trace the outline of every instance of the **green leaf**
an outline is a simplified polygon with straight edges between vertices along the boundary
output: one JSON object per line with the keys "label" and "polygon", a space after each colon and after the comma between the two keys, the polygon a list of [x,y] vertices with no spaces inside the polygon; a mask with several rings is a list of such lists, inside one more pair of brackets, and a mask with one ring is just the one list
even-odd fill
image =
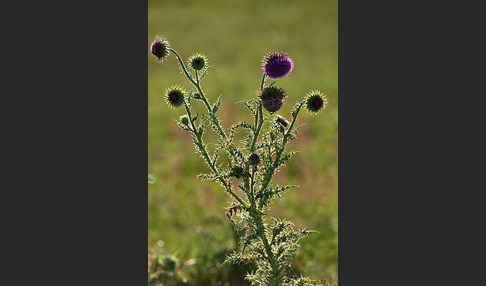
{"label": "green leaf", "polygon": [[252,126],[247,122],[243,121],[233,125],[230,130],[229,141],[230,142],[232,142],[234,137],[235,131],[239,128],[245,128],[250,130],[251,131],[253,130]]}
{"label": "green leaf", "polygon": [[219,177],[217,175],[213,173],[209,174],[201,173],[203,174],[199,174],[198,177],[199,178],[203,180],[214,181]]}
{"label": "green leaf", "polygon": [[193,132],[192,131],[187,125],[182,124],[178,121],[176,121],[176,123],[179,127],[185,131]]}
{"label": "green leaf", "polygon": [[238,185],[239,188],[246,193],[248,193],[247,189],[242,185]]}
{"label": "green leaf", "polygon": [[277,169],[278,168],[283,165],[291,159],[296,153],[297,152],[286,152],[280,159],[277,165]]}
{"label": "green leaf", "polygon": [[209,68],[205,68],[199,79],[200,81],[206,76],[208,69]]}
{"label": "green leaf", "polygon": [[199,136],[202,137],[204,132],[204,124],[201,123],[199,126],[199,130],[198,133],[199,131]]}
{"label": "green leaf", "polygon": [[214,104],[213,109],[213,113],[215,114],[218,110],[221,104],[221,96],[219,96],[216,103]]}
{"label": "green leaf", "polygon": [[256,240],[258,237],[256,233],[250,235],[245,238],[245,242],[242,248],[242,249],[241,253],[244,254],[245,250],[249,244],[250,245],[254,240]]}
{"label": "green leaf", "polygon": [[191,101],[192,93],[191,91],[187,97],[187,104],[190,108],[191,105]]}
{"label": "green leaf", "polygon": [[242,101],[244,102],[239,102],[245,105],[254,116],[256,116],[257,112],[256,111],[250,104],[250,102],[254,102],[252,101]]}
{"label": "green leaf", "polygon": [[212,163],[213,161],[213,166],[215,165],[219,157],[220,152],[224,147],[225,146],[220,143],[219,143],[214,152],[213,158]]}

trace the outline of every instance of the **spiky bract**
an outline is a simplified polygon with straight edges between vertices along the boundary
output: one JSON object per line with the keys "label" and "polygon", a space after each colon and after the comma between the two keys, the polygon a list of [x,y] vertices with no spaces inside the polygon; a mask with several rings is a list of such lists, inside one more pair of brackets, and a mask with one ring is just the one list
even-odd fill
{"label": "spiky bract", "polygon": [[263,62],[263,70],[266,76],[273,79],[280,78],[285,76],[289,74],[293,69],[294,65],[292,59],[285,54],[277,52],[273,52],[264,57]]}
{"label": "spiky bract", "polygon": [[169,43],[166,39],[156,38],[152,44],[151,47],[151,52],[158,60],[162,61],[168,57],[169,53]]}
{"label": "spiky bract", "polygon": [[184,98],[185,92],[181,87],[177,86],[173,86],[173,87],[167,89],[166,95],[166,99],[170,107],[179,107],[184,102]]}
{"label": "spiky bract", "polygon": [[198,71],[203,69],[207,67],[207,58],[203,55],[199,54],[195,54],[189,58],[189,62],[191,66],[193,69]]}
{"label": "spiky bract", "polygon": [[283,103],[283,99],[286,95],[285,91],[281,88],[274,86],[266,86],[262,91],[260,95],[260,98],[262,102],[264,108],[270,112],[274,112],[278,111],[281,107]]}
{"label": "spiky bract", "polygon": [[315,90],[308,93],[305,102],[307,110],[312,113],[316,113],[321,110],[325,109],[325,108],[327,104],[327,95],[326,95],[319,91]]}

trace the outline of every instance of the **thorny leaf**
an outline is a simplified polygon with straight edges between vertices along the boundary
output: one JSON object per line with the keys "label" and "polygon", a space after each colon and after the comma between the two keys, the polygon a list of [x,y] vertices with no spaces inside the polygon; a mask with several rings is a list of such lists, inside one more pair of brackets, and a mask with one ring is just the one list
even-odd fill
{"label": "thorny leaf", "polygon": [[221,96],[219,96],[216,103],[214,105],[212,110],[213,114],[217,114],[216,113],[218,110],[221,104]]}
{"label": "thorny leaf", "polygon": [[251,125],[248,123],[244,121],[238,123],[233,125],[230,130],[229,138],[229,142],[232,142],[234,137],[234,132],[235,134],[236,129],[240,128],[244,128],[248,129],[252,131],[253,130]]}
{"label": "thorny leaf", "polygon": [[250,105],[250,101],[245,101],[241,103],[244,104],[254,116],[256,116],[256,112],[254,108]]}
{"label": "thorny leaf", "polygon": [[177,124],[179,128],[183,129],[185,131],[192,132],[192,131],[188,126],[183,124],[178,121],[176,121],[176,125]]}
{"label": "thorny leaf", "polygon": [[218,179],[218,176],[217,175],[213,173],[209,174],[202,173],[198,175],[198,179],[199,178],[203,180],[214,181]]}

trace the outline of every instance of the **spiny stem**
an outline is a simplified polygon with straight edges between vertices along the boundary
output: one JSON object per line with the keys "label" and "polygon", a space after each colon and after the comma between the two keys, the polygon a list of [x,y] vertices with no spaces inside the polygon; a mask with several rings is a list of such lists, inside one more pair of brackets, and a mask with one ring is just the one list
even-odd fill
{"label": "spiny stem", "polygon": [[188,79],[195,85],[197,85],[197,84],[192,77],[188,72],[183,61],[179,55],[174,49],[170,48],[169,47],[169,51],[171,51],[177,58],[180,64],[183,71]]}
{"label": "spiny stem", "polygon": [[[262,218],[264,214],[258,210],[255,202],[254,183],[255,168],[253,166],[250,180],[246,177],[244,181],[246,189],[249,190],[247,195],[250,203],[250,208],[249,213],[253,218],[256,224],[257,230],[258,235],[264,246],[266,255],[265,259],[267,259],[272,267],[273,273],[278,273],[278,266],[275,259],[273,252],[269,243],[266,237],[266,230]],[[259,101],[257,113],[255,118],[254,129],[254,135],[250,149],[250,152],[253,153],[254,151],[256,141],[257,142],[261,128],[263,124],[263,114],[262,103]],[[264,73],[261,84],[261,90],[263,88],[265,77]],[[247,173],[249,169],[248,162],[246,166]],[[278,285],[280,285],[280,281],[277,281]]]}
{"label": "spiny stem", "polygon": [[[254,218],[257,228],[257,233],[263,244],[265,249],[265,253],[268,255],[264,258],[268,259],[273,271],[273,273],[278,273],[278,266],[276,262],[274,254],[268,241],[266,235],[266,231],[262,218],[263,215],[261,214],[257,211],[250,211],[250,215]],[[251,207],[251,210],[256,210],[256,208],[254,202],[253,203]],[[280,282],[278,282],[278,285],[280,285]]]}
{"label": "spiny stem", "polygon": [[[197,71],[196,72],[196,81],[192,78],[179,54],[174,50],[174,49],[170,48],[169,49],[177,58],[182,69],[186,76],[189,80],[197,89],[209,113],[214,115],[214,114],[209,103],[206,98],[202,89],[200,85],[199,79]],[[221,136],[226,140],[226,135],[219,123],[219,121],[216,121],[215,123]]]}
{"label": "spiny stem", "polygon": [[215,168],[214,163],[216,162],[211,162],[211,160],[204,146],[201,134],[196,128],[192,117],[191,112],[186,102],[184,100],[184,105],[192,128],[192,132],[193,132],[201,148],[203,154],[202,154],[210,168],[217,176],[220,181],[225,187],[228,192],[246,209],[248,209],[248,205],[235,193],[231,190],[231,186],[230,183],[223,179],[219,171]]}
{"label": "spiny stem", "polygon": [[[192,78],[179,54],[174,49],[170,48],[168,49],[176,56],[183,71],[188,79],[197,89],[207,109],[208,113],[213,115],[215,118],[215,115],[212,109],[205,96],[200,84],[198,72],[196,70],[196,81]],[[245,208],[248,208],[248,204],[244,203],[242,199],[231,190],[231,186],[229,183],[223,182],[228,192],[234,196]],[[224,140],[228,140],[227,139],[226,135],[219,122],[216,118],[216,120],[212,121],[216,126],[218,130],[220,135],[222,136]],[[204,150],[206,154],[205,158],[213,171],[219,176],[218,172],[216,172],[206,151]],[[198,131],[193,127],[194,132],[198,140],[202,140],[198,134]],[[192,125],[192,118],[190,115],[190,110],[186,107],[186,111],[187,111]],[[236,155],[230,154],[234,157]],[[222,180],[220,177],[220,181]]]}
{"label": "spiny stem", "polygon": [[281,155],[285,149],[286,145],[287,144],[290,132],[291,132],[298,115],[303,104],[301,101],[297,106],[295,112],[295,116],[294,114],[293,119],[288,129],[285,133],[283,137],[283,141],[282,142],[281,147],[278,151],[273,165],[269,170],[265,177],[264,181],[261,186],[260,191],[264,190],[268,185],[280,159]]}
{"label": "spiny stem", "polygon": [[[258,104],[258,108],[256,117],[255,118],[255,123],[254,125],[256,129],[254,133],[254,138],[253,138],[250,150],[253,154],[255,146],[259,135],[259,133],[263,124],[263,112],[261,100]],[[263,90],[263,86],[265,81],[265,73],[263,73],[260,90]],[[257,124],[258,121],[258,126]]]}
{"label": "spiny stem", "polygon": [[[250,150],[253,154],[255,146],[259,135],[259,133],[263,124],[263,115],[262,104],[263,103],[259,102],[257,113],[258,124],[257,128],[255,131],[254,137],[252,143]],[[255,122],[255,126],[257,123],[257,122]]]}
{"label": "spiny stem", "polygon": [[275,258],[270,245],[266,237],[266,230],[262,219],[263,213],[259,212],[256,206],[255,201],[253,183],[255,169],[252,169],[251,181],[249,183],[247,178],[245,178],[245,187],[249,190],[248,195],[250,203],[250,208],[249,212],[255,221],[257,227],[257,231],[258,235],[262,242],[264,246],[267,257],[266,257],[271,265],[274,272],[278,272],[278,266],[276,263]]}
{"label": "spiny stem", "polygon": [[196,83],[195,85],[198,90],[198,91],[202,98],[209,113],[212,113],[212,111],[211,107],[204,94],[200,85],[198,73],[196,70]]}

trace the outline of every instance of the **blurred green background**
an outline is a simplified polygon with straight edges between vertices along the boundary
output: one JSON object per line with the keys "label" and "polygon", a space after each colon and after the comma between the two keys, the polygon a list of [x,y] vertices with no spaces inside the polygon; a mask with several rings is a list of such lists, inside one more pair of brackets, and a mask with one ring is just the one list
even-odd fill
{"label": "blurred green background", "polygon": [[[221,94],[223,101],[220,119],[227,130],[234,122],[249,118],[245,108],[236,102],[254,97],[261,79],[261,59],[269,50],[285,51],[295,62],[294,70],[289,76],[277,81],[277,85],[285,89],[289,95],[279,113],[287,118],[294,103],[312,89],[327,91],[329,103],[327,109],[314,118],[304,111],[295,124],[303,126],[300,130],[298,139],[288,144],[288,150],[300,151],[274,179],[275,183],[300,185],[298,189],[287,193],[273,205],[272,214],[290,219],[298,226],[304,226],[319,232],[302,241],[294,266],[304,274],[323,282],[337,280],[338,227],[337,210],[337,122],[338,13],[337,0],[315,1],[256,0],[248,1],[221,0],[209,1],[163,1],[149,0],[148,23],[148,45],[158,35],[163,35],[185,60],[196,51],[207,55],[211,67],[202,84],[211,103]],[[149,248],[162,240],[166,251],[178,257],[182,275],[195,285],[224,285],[243,270],[230,268],[221,264],[225,254],[234,244],[231,226],[225,216],[224,210],[230,199],[219,185],[200,182],[196,175],[207,171],[206,165],[195,152],[189,136],[176,126],[175,121],[183,113],[183,109],[170,109],[162,100],[163,93],[170,84],[179,84],[188,90],[192,87],[180,71],[176,58],[172,55],[161,65],[149,54],[148,96],[149,112],[149,161],[148,171],[158,177],[156,184],[149,185]],[[236,285],[241,282],[232,282],[228,285]]]}

